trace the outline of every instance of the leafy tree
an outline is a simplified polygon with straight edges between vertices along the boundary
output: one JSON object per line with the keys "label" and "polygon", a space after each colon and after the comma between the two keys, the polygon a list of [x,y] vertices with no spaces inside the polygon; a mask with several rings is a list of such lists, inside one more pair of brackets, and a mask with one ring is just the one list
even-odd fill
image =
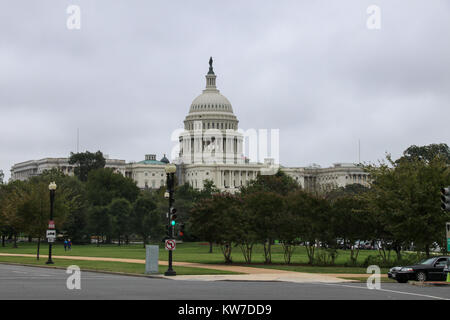
{"label": "leafy tree", "polygon": [[444,224],[450,218],[450,214],[440,209],[440,187],[450,184],[450,168],[443,157],[435,157],[431,159],[426,159],[418,157],[408,158],[402,158],[396,161],[387,156],[388,164],[382,164],[378,166],[368,166],[367,169],[371,175],[373,180],[371,191],[367,193],[367,199],[371,210],[378,216],[378,220],[384,230],[391,238],[391,245],[399,254],[401,246],[413,243],[417,249],[423,249],[429,257],[431,247],[436,243],[442,244],[445,235]]}
{"label": "leafy tree", "polygon": [[265,263],[271,263],[272,252],[271,250],[274,240],[278,238],[280,229],[278,223],[283,215],[284,205],[283,197],[277,193],[264,191],[259,191],[245,194],[244,197],[245,208],[254,219],[253,225],[256,230],[258,242],[262,243],[264,247],[264,253]]}
{"label": "leafy tree", "polygon": [[14,181],[6,185],[2,185],[2,202],[0,206],[2,213],[2,220],[3,230],[8,230],[13,237],[14,241],[14,248],[17,248],[17,235],[24,230],[26,223],[27,222],[23,219],[23,215],[19,214],[19,209],[23,203],[27,198],[26,187],[26,183],[21,181]]}
{"label": "leafy tree", "polygon": [[193,232],[198,238],[206,240],[209,242],[217,243],[220,247],[225,259],[225,263],[231,263],[232,244],[237,239],[236,232],[240,227],[236,224],[239,208],[236,196],[226,193],[215,194],[210,198],[201,199],[195,203],[191,211],[190,218],[190,224]]}
{"label": "leafy tree", "polygon": [[286,211],[290,214],[296,216],[295,220],[295,227],[299,236],[300,240],[305,246],[309,261],[309,265],[314,263],[316,244],[317,239],[324,237],[323,233],[326,227],[330,226],[327,222],[327,213],[329,213],[329,209],[328,204],[325,199],[319,198],[309,193],[300,190],[287,195],[286,206]]}
{"label": "leafy tree", "polygon": [[232,222],[236,227],[234,233],[234,240],[240,248],[246,262],[247,263],[251,263],[253,250],[254,245],[258,242],[259,238],[258,231],[255,226],[255,218],[251,212],[245,208],[245,203],[243,198],[237,193],[235,204],[236,213],[234,221]]}
{"label": "leafy tree", "polygon": [[105,167],[106,161],[101,151],[97,151],[96,153],[92,153],[87,151],[83,153],[70,153],[69,164],[73,165],[77,165],[74,170],[75,175],[82,181],[87,181],[89,172],[92,170],[100,169]]}
{"label": "leafy tree", "polygon": [[351,251],[350,256],[350,263],[354,265],[356,264],[359,253],[359,246],[355,246],[355,243],[360,240],[366,240],[370,239],[370,224],[371,217],[363,200],[355,196],[351,196],[347,195],[336,199],[332,202],[332,215],[333,219],[330,227],[334,228],[335,232],[335,235],[343,240],[344,249],[349,247]]}
{"label": "leafy tree", "polygon": [[424,146],[419,146],[413,145],[406,149],[403,153],[403,155],[397,162],[404,160],[419,160],[424,162],[429,163],[437,157],[443,158],[441,159],[449,165],[450,165],[450,149],[448,145],[444,143],[439,144],[432,144]]}
{"label": "leafy tree", "polygon": [[116,173],[109,168],[93,170],[89,173],[86,185],[86,197],[90,204],[94,206],[108,206],[114,198],[123,198],[132,203],[136,200],[139,194],[139,188],[136,186],[136,182],[129,178],[125,177],[121,173]]}
{"label": "leafy tree", "polygon": [[133,206],[133,214],[132,218],[133,224],[133,229],[136,233],[142,237],[144,248],[147,243],[149,236],[156,241],[159,241],[162,237],[164,233],[164,227],[163,220],[161,215],[156,209],[157,207],[156,202],[152,196],[148,192],[143,192],[136,201]]}
{"label": "leafy tree", "polygon": [[[86,200],[85,189],[85,184],[75,177],[68,176],[55,169],[44,171],[40,176],[34,177],[30,180],[35,181],[43,181],[47,186],[51,181],[55,181],[58,187],[57,186],[55,201],[55,210],[59,216],[61,212],[64,212],[64,220],[58,218],[56,227],[67,237],[70,238],[73,243],[79,243],[87,240],[86,238],[88,235],[87,229],[88,219],[87,213],[89,208]],[[45,198],[49,198],[47,189],[47,195],[44,195]],[[60,204],[62,200],[63,202],[62,208]]]}
{"label": "leafy tree", "polygon": [[340,198],[352,197],[356,197],[363,194],[369,190],[369,188],[363,185],[355,183],[356,184],[351,184],[347,185],[344,187],[340,187],[332,190],[328,192],[324,197],[328,200],[333,201]]}
{"label": "leafy tree", "polygon": [[4,175],[3,170],[0,170],[0,184],[3,184]]}
{"label": "leafy tree", "polygon": [[258,175],[256,179],[251,181],[248,186],[242,186],[240,189],[241,193],[244,194],[261,191],[270,192],[276,193],[280,195],[285,195],[290,192],[295,191],[301,189],[300,185],[291,177],[279,169],[275,175]]}
{"label": "leafy tree", "polygon": [[122,235],[125,235],[127,239],[130,231],[131,222],[130,224],[131,214],[131,205],[129,201],[125,199],[121,198],[117,198],[112,201],[109,206],[108,210],[112,220],[113,233],[118,236],[118,244],[120,247],[121,243]]}
{"label": "leafy tree", "polygon": [[100,238],[103,242],[104,237],[110,235],[112,230],[112,220],[107,206],[91,206],[89,212],[89,224],[90,232],[97,237],[97,246],[101,245],[100,244]]}

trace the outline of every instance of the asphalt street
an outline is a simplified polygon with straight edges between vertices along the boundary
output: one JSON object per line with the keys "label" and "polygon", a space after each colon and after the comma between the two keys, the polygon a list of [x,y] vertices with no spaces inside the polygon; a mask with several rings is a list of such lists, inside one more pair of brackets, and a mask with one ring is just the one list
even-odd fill
{"label": "asphalt street", "polygon": [[217,300],[298,300],[309,299],[380,300],[435,300],[450,299],[450,287],[422,287],[406,284],[382,283],[380,290],[369,290],[364,283],[300,283],[278,282],[249,282],[227,281],[189,281],[127,276],[88,272],[81,272],[81,289],[68,290],[66,283],[69,276],[65,270],[8,265],[0,264],[0,300],[19,299],[66,299],[125,299]]}

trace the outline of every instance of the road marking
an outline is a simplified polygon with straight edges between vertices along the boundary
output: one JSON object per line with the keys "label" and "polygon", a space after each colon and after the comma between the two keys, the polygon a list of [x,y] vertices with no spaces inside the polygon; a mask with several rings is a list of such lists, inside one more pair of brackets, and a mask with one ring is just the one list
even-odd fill
{"label": "road marking", "polygon": [[27,274],[29,273],[27,272],[13,270],[11,271],[14,273]]}
{"label": "road marking", "polygon": [[331,286],[337,286],[353,288],[358,289],[364,289],[372,291],[382,291],[395,293],[409,295],[424,297],[441,300],[450,300],[449,298],[446,298],[428,295],[420,294],[415,293],[398,291],[394,290],[382,289],[373,289],[371,290],[366,287],[352,286],[350,285],[334,284],[319,283],[319,284]]}

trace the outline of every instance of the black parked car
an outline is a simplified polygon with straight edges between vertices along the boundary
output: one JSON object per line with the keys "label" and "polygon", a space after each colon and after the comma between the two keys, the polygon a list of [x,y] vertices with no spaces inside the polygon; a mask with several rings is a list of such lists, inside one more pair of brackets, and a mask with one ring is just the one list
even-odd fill
{"label": "black parked car", "polygon": [[388,277],[396,280],[400,283],[405,283],[409,280],[426,281],[446,281],[446,272],[443,270],[450,266],[450,256],[439,256],[437,257],[429,258],[415,265],[402,267],[397,267],[391,268],[388,273]]}

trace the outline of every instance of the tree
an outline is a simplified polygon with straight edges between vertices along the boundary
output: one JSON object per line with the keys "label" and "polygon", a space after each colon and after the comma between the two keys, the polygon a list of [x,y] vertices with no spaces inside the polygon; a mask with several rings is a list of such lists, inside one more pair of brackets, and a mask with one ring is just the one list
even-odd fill
{"label": "tree", "polygon": [[[85,189],[85,184],[75,177],[65,175],[60,171],[53,169],[48,171],[44,171],[40,176],[34,177],[29,181],[43,181],[47,186],[51,181],[55,181],[57,185],[55,204],[55,212],[59,215],[61,211],[65,212],[64,220],[58,219],[56,222],[57,229],[61,231],[66,237],[70,238],[73,243],[77,243],[89,241],[87,232],[88,218],[87,214],[89,207],[86,200]],[[48,187],[44,194],[44,198],[48,198]],[[62,209],[60,206],[60,202],[62,199],[64,203]]]}
{"label": "tree", "polygon": [[114,198],[123,198],[132,203],[136,200],[139,194],[139,189],[136,185],[136,182],[129,178],[125,177],[119,173],[115,173],[111,168],[106,168],[102,169],[98,169],[90,171],[86,184],[86,197],[90,204],[94,206],[108,206]]}
{"label": "tree", "polygon": [[143,192],[136,201],[133,206],[133,214],[132,218],[133,224],[133,229],[136,233],[142,237],[144,248],[147,243],[149,237],[157,241],[161,239],[164,233],[164,226],[162,218],[160,213],[156,210],[157,206],[155,201],[153,197],[147,192]]}
{"label": "tree", "polygon": [[107,206],[91,206],[89,212],[89,225],[91,233],[97,237],[97,246],[101,245],[100,244],[100,240],[101,238],[103,243],[104,236],[111,234],[112,226],[112,220]]}
{"label": "tree", "polygon": [[82,181],[87,181],[89,172],[97,169],[104,168],[106,164],[106,161],[101,151],[97,151],[96,153],[92,153],[88,151],[82,153],[70,153],[69,164],[73,165],[77,165],[74,170],[75,175]]}
{"label": "tree", "polygon": [[350,264],[355,265],[357,261],[359,253],[359,246],[355,245],[356,242],[360,240],[370,240],[370,221],[372,217],[370,216],[365,203],[362,199],[355,196],[346,195],[338,198],[331,202],[333,219],[331,224],[335,231],[337,237],[341,238],[345,249],[350,248]]}
{"label": "tree", "polygon": [[362,194],[363,194],[369,190],[369,188],[363,185],[355,183],[356,184],[351,184],[347,185],[344,187],[340,187],[332,190],[328,192],[324,197],[328,200],[333,201],[340,198],[352,197],[356,197]]}
{"label": "tree", "polygon": [[251,181],[248,186],[241,186],[240,190],[242,194],[245,194],[253,192],[263,191],[276,193],[280,195],[285,195],[290,192],[295,191],[301,189],[301,186],[291,177],[279,169],[275,175],[258,175],[256,179]]}
{"label": "tree", "polygon": [[8,184],[9,185],[2,186],[3,192],[1,208],[2,212],[2,218],[4,229],[7,228],[10,233],[14,239],[14,243],[13,247],[17,249],[17,235],[24,230],[26,223],[27,222],[23,219],[23,215],[19,214],[19,209],[23,203],[28,197],[26,191],[26,183],[21,181],[15,181]]}
{"label": "tree", "polygon": [[310,264],[314,264],[315,257],[316,241],[320,238],[328,238],[324,233],[328,231],[330,226],[329,219],[327,221],[327,214],[329,215],[330,210],[327,201],[323,199],[301,190],[288,194],[286,201],[286,211],[290,214],[295,216],[295,228],[300,240],[305,246]]}
{"label": "tree", "polygon": [[232,245],[235,241],[237,237],[236,233],[240,226],[236,223],[239,210],[238,200],[236,196],[228,193],[213,194],[211,198],[201,199],[195,203],[190,213],[190,224],[194,235],[200,238],[219,245],[224,256],[225,263],[232,263],[231,257]]}
{"label": "tree", "polygon": [[377,166],[366,166],[372,177],[371,191],[367,193],[367,199],[371,210],[378,216],[378,220],[384,230],[391,238],[390,246],[397,251],[399,256],[401,246],[413,243],[418,250],[424,250],[428,256],[435,243],[442,244],[444,237],[444,224],[450,218],[450,214],[440,209],[439,192],[441,187],[450,184],[450,169],[445,158],[439,156],[428,159],[421,157],[404,157],[394,161],[387,155],[388,164],[381,164]]}
{"label": "tree", "polygon": [[279,235],[279,226],[278,224],[283,214],[284,208],[284,204],[283,197],[277,193],[264,191],[258,191],[245,194],[244,197],[245,208],[254,219],[253,225],[257,233],[258,242],[262,243],[264,247],[264,253],[265,263],[271,263],[271,248],[274,241]]}
{"label": "tree", "polygon": [[397,162],[404,160],[408,160],[410,161],[415,160],[424,161],[425,163],[429,163],[437,157],[441,157],[446,164],[450,165],[450,149],[448,145],[444,143],[439,144],[432,144],[424,146],[419,146],[413,145],[406,149],[403,153],[403,155]]}
{"label": "tree", "polygon": [[112,219],[112,224],[113,232],[118,238],[118,245],[121,246],[121,236],[125,235],[127,239],[130,231],[131,205],[129,201],[122,198],[118,198],[113,200],[110,204],[108,208],[109,214]]}
{"label": "tree", "polygon": [[0,184],[3,184],[4,175],[3,170],[0,170]]}

